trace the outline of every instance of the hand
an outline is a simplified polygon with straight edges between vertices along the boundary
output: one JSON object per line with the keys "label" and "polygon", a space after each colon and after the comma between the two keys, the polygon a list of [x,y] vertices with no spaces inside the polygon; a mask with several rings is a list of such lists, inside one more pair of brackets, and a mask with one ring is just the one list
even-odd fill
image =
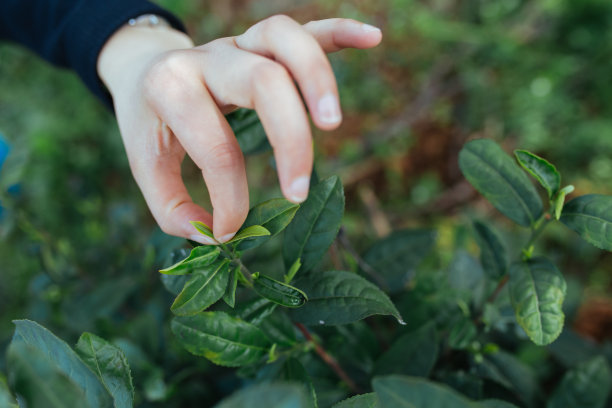
{"label": "hand", "polygon": [[[302,202],[307,196],[313,160],[312,139],[306,111],[294,82],[298,85],[315,125],[324,130],[332,130],[341,124],[341,114],[335,78],[325,52],[333,52],[347,47],[369,48],[378,44],[382,37],[380,30],[353,20],[335,19],[315,21],[302,25],[285,16],[274,16],[255,24],[242,35],[219,39],[195,48],[187,36],[169,28],[123,27],[110,38],[99,56],[97,72],[112,94],[117,118],[132,172],[155,219],[164,232],[210,244],[206,237],[196,233],[189,220],[199,220],[212,227],[216,238],[220,243],[230,240],[244,221],[249,209],[249,197],[243,156],[224,115],[237,107],[251,108],[257,111],[274,151],[282,193],[292,202]],[[181,178],[181,164],[187,153],[202,171],[213,206],[213,216],[192,202]]]}

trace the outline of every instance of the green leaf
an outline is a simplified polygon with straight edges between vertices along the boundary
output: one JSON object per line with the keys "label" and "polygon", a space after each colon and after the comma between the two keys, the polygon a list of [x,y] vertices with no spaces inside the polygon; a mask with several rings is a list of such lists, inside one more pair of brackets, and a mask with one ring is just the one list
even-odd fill
{"label": "green leaf", "polygon": [[277,308],[277,304],[265,298],[258,297],[241,305],[236,311],[236,316],[241,319],[253,324],[257,325]]}
{"label": "green leaf", "polygon": [[416,331],[403,335],[376,361],[374,369],[374,375],[399,374],[422,377],[427,377],[436,362],[438,354],[438,350],[437,333],[433,324],[427,324]]}
{"label": "green leaf", "polygon": [[308,325],[334,325],[350,323],[374,315],[392,315],[401,323],[403,323],[402,317],[387,295],[374,285],[357,274],[344,271],[331,271],[313,274],[296,282],[296,286],[308,294],[309,300],[302,308],[291,310],[292,319]]}
{"label": "green leaf", "polygon": [[186,258],[165,269],[160,270],[161,273],[171,275],[181,275],[188,274],[206,267],[214,262],[220,254],[220,250],[218,247],[210,246],[199,246],[192,249],[190,255]]}
{"label": "green leaf", "polygon": [[301,262],[299,257],[289,269],[284,278],[285,283],[290,283],[294,278],[298,271],[301,267]]}
{"label": "green leaf", "polygon": [[450,348],[460,350],[468,349],[478,334],[477,328],[470,318],[462,316],[452,327],[448,337],[448,344]]}
{"label": "green leaf", "polygon": [[267,229],[262,226],[258,225],[254,225],[241,230],[229,241],[226,243],[230,244],[234,244],[239,242],[245,239],[252,238],[267,236],[271,235]]}
{"label": "green leaf", "polygon": [[548,193],[549,199],[552,199],[560,189],[561,177],[555,166],[546,160],[526,150],[515,150],[514,153],[516,158],[520,165],[544,187]]}
{"label": "green leaf", "polygon": [[206,358],[218,365],[236,367],[255,363],[267,354],[270,343],[262,331],[252,324],[230,316],[222,312],[204,312],[193,316],[176,317],[172,320],[171,327],[173,332],[180,342],[189,352]]}
{"label": "green leaf", "polygon": [[222,401],[214,408],[311,408],[307,395],[302,385],[282,383],[262,383],[239,391],[230,397]]}
{"label": "green leaf", "polygon": [[480,259],[485,272],[490,278],[496,280],[502,277],[507,271],[508,262],[505,248],[504,248],[499,237],[495,231],[485,224],[479,221],[474,221],[474,229],[476,233],[476,240],[481,250]]}
{"label": "green leaf", "polygon": [[513,160],[494,141],[483,139],[468,142],[459,153],[459,165],[466,179],[502,213],[520,225],[527,227],[531,225],[542,216],[543,207],[540,197],[527,176]]}
{"label": "green leaf", "polygon": [[[19,396],[20,402],[24,402],[23,406],[51,408],[71,408],[75,407],[94,408],[99,407],[91,404],[85,395],[84,391],[76,381],[61,370],[51,356],[36,348],[22,342],[11,343],[7,353],[7,361],[12,384],[16,392]],[[98,405],[102,407],[112,407],[112,398],[107,394],[107,398],[101,401],[104,405]]]}
{"label": "green leaf", "polygon": [[259,274],[254,277],[253,286],[255,290],[259,295],[272,301],[273,302],[285,307],[295,308],[303,306],[308,300],[307,295],[302,291],[290,285],[278,281],[264,275]]}
{"label": "green leaf", "polygon": [[84,333],[80,337],[76,346],[76,351],[86,365],[98,376],[98,378],[113,397],[115,408],[129,408],[133,407],[134,399],[134,387],[132,381],[130,370],[127,360],[121,349],[109,343],[105,340],[97,336],[90,333]]}
{"label": "green leaf", "polygon": [[539,345],[547,345],[556,339],[562,331],[564,320],[562,305],[566,292],[566,283],[563,276],[556,267],[548,260],[544,258],[534,258],[526,262],[517,262],[511,266],[509,276],[509,291],[511,300],[515,313],[517,321],[533,342]]}
{"label": "green leaf", "polygon": [[368,250],[364,256],[364,260],[385,282],[388,290],[392,292],[398,292],[403,290],[411,278],[414,274],[416,267],[420,264],[424,257],[430,253],[436,241],[436,232],[432,230],[427,230],[417,229],[415,230],[402,230],[393,232],[391,235],[378,241]]}
{"label": "green leaf", "polygon": [[12,395],[9,389],[4,376],[0,374],[0,407],[13,408],[19,408],[15,399]]}
{"label": "green leaf", "polygon": [[276,235],[286,228],[293,219],[300,205],[289,202],[289,201],[283,198],[277,198],[260,203],[251,209],[244,223],[242,229],[254,225],[260,225],[266,228],[270,233],[270,237],[263,237],[247,239],[240,243],[238,249],[241,251],[259,246],[266,242],[270,238]]}
{"label": "green leaf", "polygon": [[332,176],[312,188],[307,199],[300,207],[285,232],[283,254],[286,268],[291,267],[298,258],[302,264],[300,271],[305,272],[313,268],[322,258],[336,237],[340,227],[343,215],[345,199],[342,185],[338,176]]}
{"label": "green leaf", "polygon": [[229,275],[228,283],[224,294],[222,298],[227,305],[234,308],[235,304],[235,299],[237,287],[238,279],[238,275],[240,272],[240,267],[235,267],[230,270]]}
{"label": "green leaf", "polygon": [[564,408],[569,407],[592,408],[603,408],[605,405],[611,390],[612,382],[612,375],[607,360],[602,356],[598,356],[582,363],[574,369],[567,372],[553,394],[547,405],[547,408]]}
{"label": "green leaf", "polygon": [[308,391],[309,405],[311,407],[317,408],[317,396],[311,378],[300,361],[295,358],[289,358],[284,362],[279,375],[279,379],[288,382],[295,382],[306,387]]}
{"label": "green leaf", "polygon": [[480,401],[480,405],[484,408],[518,408],[516,405],[509,403],[505,401],[494,399],[488,399],[490,400],[486,400]]}
{"label": "green leaf", "polygon": [[254,110],[246,109],[239,109],[226,116],[227,119],[234,133],[242,151],[246,155],[254,154],[264,152],[271,149],[270,145],[267,138],[266,133],[259,119],[257,114]]}
{"label": "green leaf", "polygon": [[378,397],[381,408],[423,408],[427,407],[454,408],[476,408],[478,405],[452,389],[444,385],[422,379],[402,376],[387,376],[385,377],[376,377],[373,381],[373,387]]}
{"label": "green leaf", "polygon": [[208,226],[202,222],[198,221],[189,221],[192,226],[199,232],[204,235],[214,240],[215,240],[215,238],[212,229]]}
{"label": "green leaf", "polygon": [[334,405],[332,408],[379,408],[378,399],[375,393],[368,393],[359,395],[349,398]]}
{"label": "green leaf", "polygon": [[[10,347],[14,346],[13,363],[18,366],[17,370],[26,378],[27,383],[32,382],[40,387],[46,380],[45,373],[49,374],[53,379],[45,388],[53,384],[59,386],[58,390],[49,390],[49,398],[58,397],[57,392],[66,391],[66,396],[59,395],[60,398],[83,398],[87,405],[91,407],[113,407],[113,400],[111,396],[98,379],[68,345],[45,328],[35,322],[27,320],[15,320],[16,329]],[[51,406],[67,406],[65,405],[47,405]],[[70,405],[74,407],[83,405]],[[76,389],[79,394],[74,394]]]}
{"label": "green leaf", "polygon": [[592,194],[578,197],[574,199],[565,205],[562,212],[561,220],[566,226],[579,234],[583,239],[597,247],[608,251],[612,251],[612,196],[608,196]]}
{"label": "green leaf", "polygon": [[296,344],[297,340],[295,332],[295,328],[293,323],[285,312],[279,309],[275,311],[258,323],[258,326],[272,342],[282,346],[290,347]]}
{"label": "green leaf", "polygon": [[229,271],[229,261],[225,261],[219,262],[193,273],[192,277],[185,285],[182,291],[177,297],[171,307],[171,311],[175,314],[181,316],[191,315],[204,310],[217,301],[225,294],[228,285]]}
{"label": "green leaf", "polygon": [[566,195],[574,191],[574,185],[568,185],[561,189],[557,194],[552,204],[554,211],[555,219],[560,220],[563,208],[565,201]]}

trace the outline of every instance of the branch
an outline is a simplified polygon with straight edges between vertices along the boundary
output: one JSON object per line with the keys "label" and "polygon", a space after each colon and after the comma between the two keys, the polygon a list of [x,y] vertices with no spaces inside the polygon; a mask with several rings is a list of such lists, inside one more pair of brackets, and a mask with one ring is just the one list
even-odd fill
{"label": "branch", "polygon": [[344,381],[355,394],[361,394],[363,392],[348,375],[342,368],[334,357],[327,353],[327,352],[312,336],[308,329],[302,323],[293,323],[301,332],[306,340],[314,345],[315,351],[319,356],[337,375],[340,379]]}

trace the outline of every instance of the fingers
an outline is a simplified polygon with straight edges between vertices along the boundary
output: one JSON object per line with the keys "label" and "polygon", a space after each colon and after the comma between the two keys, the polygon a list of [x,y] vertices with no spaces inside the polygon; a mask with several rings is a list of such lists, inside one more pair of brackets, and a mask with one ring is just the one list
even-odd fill
{"label": "fingers", "polygon": [[[225,119],[201,81],[199,53],[193,51],[175,52],[171,57],[160,60],[151,70],[144,87],[150,91],[146,96],[157,115],[165,121],[188,154],[202,171],[213,204],[213,220],[212,224],[215,237],[219,242],[225,242],[232,238],[246,218],[249,206],[247,182],[243,157],[236,139]],[[183,199],[173,198],[184,187],[178,187],[170,194],[167,190],[155,192],[160,201],[165,201],[165,208],[172,207],[172,200],[184,204],[184,193],[180,195]],[[180,175],[180,168],[171,168],[176,183],[176,174]]]}
{"label": "fingers", "polygon": [[220,105],[235,105],[248,108],[256,109],[274,151],[282,192],[292,202],[302,202],[307,196],[313,157],[312,138],[306,112],[304,106],[290,74],[282,65],[267,58],[235,48],[231,39],[217,42],[213,46],[214,52],[203,52],[201,64],[207,87]]}
{"label": "fingers", "polygon": [[286,16],[273,16],[254,25],[243,34],[235,38],[235,42],[238,47],[244,50],[272,58],[287,68],[291,75],[297,82],[316,126],[325,130],[335,129],[341,123],[341,113],[336,82],[331,66],[322,48],[312,35],[298,23]]}
{"label": "fingers", "polygon": [[320,45],[324,51],[328,53],[338,51],[345,48],[352,48],[365,49],[373,47],[379,44],[382,39],[382,33],[380,29],[371,25],[362,23],[356,20],[337,18],[322,20],[312,21],[304,25],[304,29],[314,37]]}

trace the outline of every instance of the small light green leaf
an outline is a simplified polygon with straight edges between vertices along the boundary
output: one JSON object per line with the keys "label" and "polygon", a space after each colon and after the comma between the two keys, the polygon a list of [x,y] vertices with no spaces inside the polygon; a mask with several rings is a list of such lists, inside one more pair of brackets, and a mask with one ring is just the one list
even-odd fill
{"label": "small light green leaf", "polygon": [[555,166],[546,160],[526,150],[515,150],[514,153],[516,158],[520,165],[544,187],[548,193],[549,199],[552,199],[560,189],[561,177]]}
{"label": "small light green leaf", "polygon": [[564,204],[565,204],[565,199],[567,195],[574,191],[574,185],[568,185],[561,189],[557,194],[553,201],[552,205],[554,209],[555,220],[560,220]]}
{"label": "small light green leaf", "polygon": [[[31,381],[38,385],[46,381],[44,373],[53,374],[53,379],[57,380],[58,390],[50,390],[49,398],[58,397],[57,393],[63,390],[67,393],[65,397],[71,396],[82,398],[89,407],[113,407],[113,398],[98,379],[68,345],[45,328],[35,322],[27,320],[15,320],[16,329],[10,347],[16,346],[13,361],[19,366],[18,370],[28,378],[27,382]],[[74,390],[78,390],[78,394],[74,394]],[[51,406],[67,406],[61,405],[50,405]]]}
{"label": "small light green leaf", "polygon": [[547,408],[565,408],[569,407],[592,408],[603,408],[605,405],[611,390],[612,384],[612,375],[607,360],[602,356],[598,356],[582,363],[572,370],[567,372],[553,394],[547,405]]}
{"label": "small light green leaf", "polygon": [[191,315],[204,310],[217,301],[224,295],[228,284],[229,272],[229,263],[227,260],[210,265],[206,268],[193,273],[192,277],[185,285],[182,291],[177,297],[171,307],[171,311],[175,314],[181,316]]}
{"label": "small light green leaf", "polygon": [[256,326],[221,312],[204,312],[193,316],[176,317],[172,320],[171,328],[178,340],[189,352],[206,358],[216,364],[224,366],[235,367],[256,363],[267,354],[271,344],[262,331]]}
{"label": "small light green leaf", "polygon": [[181,275],[188,274],[203,268],[213,263],[217,259],[220,254],[220,250],[218,247],[210,246],[199,246],[192,249],[188,257],[167,268],[160,270],[161,273],[171,275]]}
{"label": "small light green leaf", "polygon": [[300,361],[295,358],[289,358],[284,362],[279,375],[279,379],[288,382],[295,382],[306,387],[308,393],[309,403],[309,407],[317,408],[317,396],[310,376],[300,362]]}
{"label": "small light green leaf", "polygon": [[364,256],[364,261],[371,266],[374,271],[383,278],[389,291],[393,293],[403,290],[415,272],[415,270],[421,262],[431,251],[435,244],[437,234],[434,230],[414,229],[395,231],[390,235],[378,241],[368,250]]}
{"label": "small light green leaf", "polygon": [[363,394],[352,397],[338,403],[331,408],[379,408],[378,399],[375,393],[366,393],[368,394]]}
{"label": "small light green leaf", "polygon": [[234,244],[239,242],[245,239],[252,238],[267,236],[271,235],[267,229],[262,226],[258,225],[254,225],[241,230],[229,241],[226,243],[230,244]]}
{"label": "small light green leaf", "polygon": [[344,271],[331,271],[313,274],[296,281],[295,285],[308,294],[308,302],[301,308],[291,310],[291,315],[294,320],[309,325],[336,325],[350,323],[374,315],[393,315],[401,324],[403,321],[398,311],[387,295],[374,285],[357,274]]}
{"label": "small light green leaf", "polygon": [[561,217],[561,221],[569,228],[578,233],[583,239],[597,247],[608,251],[612,251],[612,196],[592,194],[578,197],[569,202],[564,206]]}
{"label": "small light green leaf", "polygon": [[556,266],[546,259],[542,258],[534,258],[526,262],[517,262],[511,266],[509,276],[509,291],[511,300],[515,313],[517,321],[534,343],[541,345],[549,344],[557,338],[562,331],[564,320],[562,305],[566,292],[566,282]]}
{"label": "small light green leaf", "polygon": [[277,304],[265,298],[258,297],[248,302],[241,304],[236,311],[236,317],[237,317],[250,323],[257,325],[277,308]]}
{"label": "small light green leaf", "polygon": [[300,271],[305,272],[313,268],[322,258],[336,237],[340,227],[344,211],[344,205],[345,201],[343,189],[340,179],[336,176],[332,176],[312,188],[306,201],[302,203],[294,218],[285,231],[283,254],[286,268],[291,267],[298,258],[302,264]]}
{"label": "small light green leaf", "polygon": [[485,272],[491,279],[500,279],[507,271],[508,262],[505,248],[502,244],[500,238],[494,230],[485,224],[479,221],[474,221],[474,229],[476,233],[476,240],[481,250],[480,259]]}
{"label": "small light green leaf", "polygon": [[192,226],[199,232],[204,235],[210,238],[215,239],[212,229],[208,226],[202,222],[198,221],[189,221]]}
{"label": "small light green leaf", "polygon": [[295,308],[303,306],[308,300],[307,295],[302,291],[294,287],[266,276],[259,274],[254,279],[253,286],[255,290],[259,295],[272,301],[273,302],[285,307]]}
{"label": "small light green leaf", "polygon": [[9,389],[4,376],[0,374],[0,407],[13,408],[19,408],[15,399],[12,395]]}
{"label": "small light green leaf", "polygon": [[298,258],[290,268],[284,278],[285,283],[290,283],[294,278],[298,271],[301,267],[301,262],[299,258]]}
{"label": "small light green leaf", "polygon": [[374,369],[374,375],[399,374],[422,377],[427,377],[436,362],[438,354],[438,350],[437,333],[433,324],[428,324],[413,332],[409,333],[402,336],[392,344],[390,348],[376,361]]}
{"label": "small light green leaf", "polygon": [[226,304],[234,309],[235,303],[235,298],[237,287],[238,279],[238,275],[240,272],[240,267],[235,267],[230,270],[227,288],[222,298]]}
{"label": "small light green leaf", "polygon": [[134,399],[134,387],[132,381],[130,370],[126,357],[120,349],[101,338],[90,333],[83,333],[79,339],[75,349],[77,353],[88,367],[97,375],[99,379],[112,396],[114,400],[114,404],[115,408],[129,408],[133,407]]}
{"label": "small light green leaf", "polygon": [[543,207],[540,197],[527,176],[513,160],[493,140],[479,139],[467,143],[460,152],[459,159],[459,165],[466,179],[502,213],[520,225],[527,227],[531,226],[542,215]]}
{"label": "small light green leaf", "polygon": [[474,408],[479,407],[477,403],[471,401],[448,386],[422,379],[403,376],[386,376],[384,377],[376,377],[373,381],[373,387],[378,397],[379,403],[381,408],[423,408],[427,407],[470,408]]}
{"label": "small light green leaf", "polygon": [[222,401],[214,408],[313,408],[309,404],[309,400],[303,386],[295,384],[281,383],[262,383],[239,391],[230,397]]}
{"label": "small light green leaf", "polygon": [[276,235],[285,229],[293,219],[300,205],[289,202],[289,201],[283,198],[278,198],[263,202],[257,205],[250,210],[242,228],[245,228],[254,225],[261,225],[270,232],[270,236],[266,237],[251,238],[241,242],[238,248],[241,251],[259,246],[266,242],[270,238]]}

